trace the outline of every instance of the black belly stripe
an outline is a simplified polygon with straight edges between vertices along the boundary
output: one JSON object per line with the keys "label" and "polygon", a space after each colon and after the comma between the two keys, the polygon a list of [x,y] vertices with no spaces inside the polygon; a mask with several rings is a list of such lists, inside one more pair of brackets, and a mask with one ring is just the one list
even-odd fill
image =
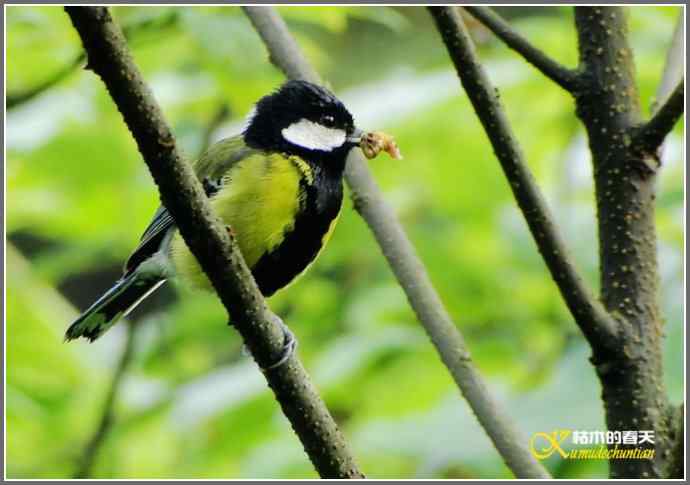
{"label": "black belly stripe", "polygon": [[295,224],[291,231],[285,234],[285,239],[272,252],[264,254],[252,268],[253,275],[261,291],[265,296],[269,296],[285,286],[297,276],[304,271],[317,255],[323,244],[323,238],[330,228],[331,224],[341,209],[343,193],[341,180],[326,180],[320,179],[313,185],[308,185],[303,179],[301,186],[305,196],[295,220]]}

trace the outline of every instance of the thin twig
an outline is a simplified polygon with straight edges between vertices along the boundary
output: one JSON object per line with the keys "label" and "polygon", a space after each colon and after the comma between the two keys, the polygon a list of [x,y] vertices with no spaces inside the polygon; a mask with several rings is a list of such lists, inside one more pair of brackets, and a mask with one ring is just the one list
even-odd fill
{"label": "thin twig", "polygon": [[6,100],[6,109],[9,110],[14,108],[33,99],[37,96],[59,83],[74,71],[78,67],[84,63],[85,57],[83,53],[79,53],[68,63],[49,78],[29,88],[19,91],[7,93]]}
{"label": "thin twig", "polygon": [[653,153],[657,151],[666,137],[683,115],[685,105],[684,96],[684,80],[682,79],[670,95],[650,120],[639,128],[636,132],[632,140],[632,146],[642,153]]}
{"label": "thin twig", "polygon": [[[355,207],[371,229],[413,308],[463,395],[509,468],[519,478],[548,478],[549,474],[528,451],[525,440],[492,397],[474,364],[462,336],[445,309],[429,278],[426,270],[401,226],[394,212],[385,202],[380,190],[358,151],[352,151],[347,162],[346,178],[351,190]],[[256,27],[270,54],[271,61],[289,77],[321,82],[318,76],[308,63],[281,17],[271,7],[243,7],[250,20]]]}
{"label": "thin twig", "polygon": [[204,152],[211,146],[214,133],[219,127],[223,123],[230,117],[231,112],[227,103],[223,102],[216,109],[204,127],[202,134],[202,140],[200,152],[200,156]]}
{"label": "thin twig", "polygon": [[[265,369],[280,358],[283,352],[284,335],[275,317],[269,310],[231,234],[214,213],[192,168],[180,158],[172,134],[128,50],[122,34],[105,7],[65,7],[82,39],[92,70],[101,77],[137,143],[139,149],[159,188],[163,205],[170,211],[183,238],[207,275],[226,309],[232,323],[242,336],[247,347],[259,365]],[[298,358],[293,354],[283,365],[264,372],[266,379],[319,474],[325,478],[353,478],[362,477],[343,437]]]}
{"label": "thin twig", "polygon": [[113,424],[115,415],[114,409],[116,400],[120,390],[123,379],[129,368],[132,363],[136,338],[136,325],[129,320],[124,322],[127,334],[125,344],[119,361],[116,368],[102,409],[101,416],[95,431],[85,447],[77,468],[72,478],[86,478],[90,477],[95,460],[101,447],[104,443],[107,436]]}
{"label": "thin twig", "polygon": [[537,185],[525,161],[520,147],[513,134],[502,107],[496,90],[492,85],[476,55],[474,47],[460,16],[453,7],[429,7],[465,90],[487,134],[509,182],[516,200],[527,222],[539,250],[571,313],[593,348],[606,349],[616,344],[617,324],[588,289],[577,272],[562,237]]}
{"label": "thin twig", "polygon": [[685,12],[681,9],[672,37],[670,46],[667,52],[666,59],[662,73],[662,77],[657,89],[656,96],[651,110],[652,114],[656,113],[659,107],[672,92],[677,83],[683,79],[684,72],[685,50],[684,36],[685,26]]}
{"label": "thin twig", "polygon": [[531,44],[515,30],[503,18],[488,7],[482,6],[467,6],[463,8],[483,24],[505,43],[508,47],[519,53],[526,60],[553,81],[567,91],[572,92],[576,89],[578,78],[577,71],[569,69],[550,58],[543,52]]}
{"label": "thin twig", "polygon": [[[7,93],[6,100],[6,109],[9,110],[14,108],[33,99],[62,81],[66,78],[79,67],[84,65],[85,57],[84,53],[80,51],[73,59],[47,79],[23,90]],[[126,39],[130,40],[143,31],[152,27],[165,28],[172,26],[177,22],[178,16],[177,12],[173,10],[160,17],[154,18],[149,18],[126,25],[122,29]]]}

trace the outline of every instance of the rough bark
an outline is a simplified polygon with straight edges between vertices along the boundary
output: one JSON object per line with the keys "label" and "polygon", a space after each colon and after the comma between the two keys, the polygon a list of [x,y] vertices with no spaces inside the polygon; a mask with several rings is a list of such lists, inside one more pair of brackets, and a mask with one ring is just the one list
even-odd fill
{"label": "rough bark", "polygon": [[[264,368],[277,361],[283,350],[283,333],[270,312],[249,271],[231,234],[212,211],[200,183],[189,165],[181,159],[169,128],[127,49],[125,39],[105,7],[65,7],[84,44],[90,68],[101,77],[131,132],[159,188],[163,204],[173,216],[182,236],[208,276],[236,328],[259,365]],[[353,478],[362,477],[344,439],[297,357],[293,355],[284,365],[264,372],[270,386],[319,474],[329,478]]]}
{"label": "rough bark", "polygon": [[619,7],[576,7],[575,13],[580,55],[581,88],[574,93],[577,107],[577,115],[586,127],[593,160],[599,239],[601,298],[606,308],[621,324],[619,352],[594,355],[593,362],[600,378],[608,428],[612,430],[655,430],[655,460],[610,460],[610,474],[611,478],[651,478],[664,476],[664,462],[670,454],[670,416],[662,369],[662,323],[658,301],[659,281],[655,221],[655,181],[658,162],[654,154],[638,151],[630,142],[640,122],[639,99],[635,82],[633,54],[628,44],[625,11]]}
{"label": "rough bark", "polygon": [[[462,336],[447,312],[425,269],[392,209],[386,203],[373,177],[359,153],[353,151],[348,160],[346,179],[351,189],[354,206],[366,222],[374,235],[416,314],[453,378],[484,429],[508,467],[518,478],[548,478],[549,474],[534,458],[528,450],[526,438],[521,435],[506,413],[489,393],[482,377],[475,366]],[[271,7],[243,7],[267,47],[271,61],[289,77],[320,82],[319,76],[308,63],[281,17]]]}

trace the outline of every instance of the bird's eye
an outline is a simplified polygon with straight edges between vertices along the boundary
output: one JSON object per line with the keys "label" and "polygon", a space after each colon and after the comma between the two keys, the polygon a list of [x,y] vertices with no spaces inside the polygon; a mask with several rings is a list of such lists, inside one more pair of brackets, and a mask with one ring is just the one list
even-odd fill
{"label": "bird's eye", "polygon": [[328,127],[334,127],[335,125],[335,119],[333,116],[329,115],[325,115],[321,117],[320,123],[325,126]]}

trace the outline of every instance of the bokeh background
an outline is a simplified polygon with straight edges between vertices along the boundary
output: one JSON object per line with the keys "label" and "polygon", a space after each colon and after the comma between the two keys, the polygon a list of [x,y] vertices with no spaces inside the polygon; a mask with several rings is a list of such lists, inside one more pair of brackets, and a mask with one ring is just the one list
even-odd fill
{"label": "bokeh background", "polygon": [[[120,268],[158,204],[157,191],[120,116],[97,76],[82,68],[80,41],[61,7],[7,7],[7,221],[7,377],[6,381],[7,475],[12,478],[71,477],[99,421],[114,372],[127,344],[132,352],[114,401],[114,419],[93,464],[94,477],[220,478],[241,477],[316,477],[315,473],[252,360],[242,354],[240,338],[227,326],[217,297],[170,284],[133,312],[129,324],[120,324],[94,344],[62,342],[68,324],[119,276]],[[600,390],[588,360],[589,352],[542,263],[495,158],[425,10],[418,8],[360,7],[287,7],[279,9],[310,59],[366,129],[383,129],[395,135],[406,159],[400,162],[381,157],[369,163],[429,271],[432,279],[495,394],[526,435],[557,428],[604,429]],[[300,338],[299,352],[369,477],[510,477],[509,472],[476,422],[408,306],[367,227],[347,202],[331,243],[307,275],[269,301]],[[114,16],[127,30],[133,54],[163,109],[186,156],[193,157],[210,142],[235,133],[253,102],[283,81],[239,8],[115,7]],[[583,131],[574,115],[572,99],[472,21],[470,29],[529,161],[589,283],[597,289],[597,252],[590,163]],[[658,183],[658,229],[665,330],[666,385],[674,403],[683,399],[683,201],[684,157],[681,125],[668,140]],[[628,9],[643,109],[648,115],[680,8],[637,7]],[[562,7],[500,8],[521,32],[565,65],[576,65],[577,53],[571,8]],[[601,461],[566,463],[554,457],[545,464],[558,477],[604,477],[608,467]],[[24,103],[20,101],[26,90],[46,82],[50,87]]]}

